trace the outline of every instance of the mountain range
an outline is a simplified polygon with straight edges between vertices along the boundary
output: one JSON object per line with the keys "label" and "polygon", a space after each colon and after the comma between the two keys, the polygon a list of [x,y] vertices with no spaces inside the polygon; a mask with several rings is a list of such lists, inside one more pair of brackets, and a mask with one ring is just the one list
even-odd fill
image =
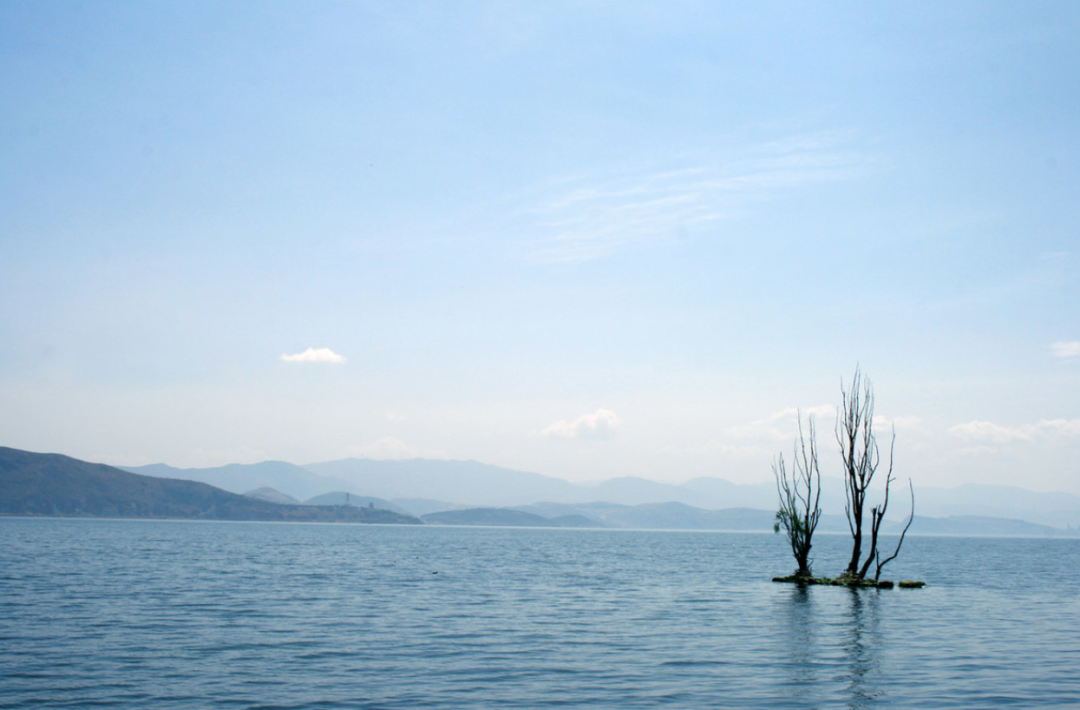
{"label": "mountain range", "polygon": [[[516,508],[543,503],[570,505],[603,504],[633,506],[675,503],[709,512],[739,508],[770,512],[775,508],[776,491],[773,483],[739,484],[715,477],[696,478],[679,485],[632,477],[615,478],[592,484],[573,483],[563,479],[471,461],[345,459],[301,466],[278,461],[197,469],[180,469],[158,464],[124,469],[138,474],[200,481],[240,494],[266,486],[301,501],[330,493],[382,500],[375,506],[422,516],[449,510],[475,508]],[[1062,529],[1080,528],[1080,497],[1065,492],[1043,493],[1016,487],[970,483],[955,488],[921,487],[916,489],[916,515],[925,518],[1003,518]],[[822,508],[826,515],[843,517],[844,503],[843,488],[840,479],[823,478]],[[909,510],[908,496],[897,483],[897,490],[890,507],[890,518],[895,522],[907,517]],[[582,514],[579,509],[564,514]]]}
{"label": "mountain range", "polygon": [[[562,527],[763,531],[772,528],[772,499],[763,497],[769,485],[742,486],[720,479],[701,478],[679,485],[622,477],[590,486],[469,461],[383,461],[352,459],[302,467],[282,462],[183,470],[157,465],[126,470],[54,454],[41,454],[0,447],[0,515],[46,515],[298,521],[323,521]],[[1047,536],[1078,534],[1073,525],[1080,503],[1074,495],[1034,493],[1023,489],[969,484],[955,489],[920,489],[914,534]],[[845,533],[848,525],[841,509],[825,490],[820,531]],[[885,524],[884,532],[897,532],[906,518],[907,509]],[[1066,519],[1064,529],[1048,525],[1039,518]],[[929,515],[926,509],[948,511],[946,516]],[[759,505],[738,505],[746,500]]]}

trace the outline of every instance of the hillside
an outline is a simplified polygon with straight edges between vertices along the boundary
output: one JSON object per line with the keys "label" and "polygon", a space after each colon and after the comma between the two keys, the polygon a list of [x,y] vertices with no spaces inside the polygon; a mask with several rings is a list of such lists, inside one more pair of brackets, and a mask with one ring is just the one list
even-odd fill
{"label": "hillside", "polygon": [[581,528],[604,527],[603,524],[581,515],[571,515],[549,518],[518,510],[506,509],[477,508],[473,509],[446,511],[424,515],[422,519],[427,523],[445,525],[494,526],[511,527],[572,527]]}
{"label": "hillside", "polygon": [[390,502],[382,499],[369,496],[360,496],[344,492],[337,491],[323,494],[306,500],[304,504],[323,506],[329,505],[342,506],[350,506],[388,510],[406,515],[412,515],[409,511]]}
{"label": "hillside", "polygon": [[101,464],[89,463],[58,454],[41,454],[0,447],[0,515],[202,519],[213,520],[321,521],[372,523],[420,523],[416,518],[384,510],[338,506],[283,505],[234,494],[200,482],[142,476]]}

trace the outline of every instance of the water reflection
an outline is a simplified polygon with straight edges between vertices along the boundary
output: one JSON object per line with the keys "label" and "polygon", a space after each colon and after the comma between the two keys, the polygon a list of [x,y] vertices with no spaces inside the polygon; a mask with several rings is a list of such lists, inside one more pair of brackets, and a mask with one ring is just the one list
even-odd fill
{"label": "water reflection", "polygon": [[846,632],[840,641],[847,672],[839,679],[845,683],[847,707],[857,709],[870,707],[882,693],[872,682],[879,665],[878,603],[880,598],[876,590],[860,590],[852,589],[846,596],[847,613],[842,628],[846,626]]}
{"label": "water reflection", "polygon": [[881,645],[879,595],[876,590],[857,590],[794,586],[781,596],[783,613],[784,687],[788,707],[843,707],[855,710],[879,706],[886,700],[880,683]]}
{"label": "water reflection", "polygon": [[788,618],[785,628],[790,630],[789,642],[785,644],[789,654],[787,666],[790,670],[789,684],[793,698],[800,699],[812,698],[818,686],[818,647],[815,634],[816,619],[812,589],[798,584],[791,589],[791,595],[785,606]]}

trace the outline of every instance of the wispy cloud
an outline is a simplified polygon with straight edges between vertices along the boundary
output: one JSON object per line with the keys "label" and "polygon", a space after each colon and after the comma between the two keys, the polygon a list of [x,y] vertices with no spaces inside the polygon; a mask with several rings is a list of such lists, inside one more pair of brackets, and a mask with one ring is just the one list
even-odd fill
{"label": "wispy cloud", "polygon": [[285,362],[296,363],[343,363],[347,359],[328,348],[309,348],[303,352],[291,355],[283,354],[280,359]]}
{"label": "wispy cloud", "polygon": [[558,421],[551,424],[542,431],[541,435],[547,437],[570,439],[602,440],[611,438],[620,424],[620,418],[611,410],[599,409],[595,413],[581,416],[572,421]]}
{"label": "wispy cloud", "polygon": [[699,157],[673,160],[667,167],[648,165],[576,176],[551,187],[547,195],[522,211],[520,217],[529,222],[530,231],[539,231],[533,255],[540,262],[571,262],[598,259],[635,244],[676,238],[730,217],[755,199],[765,199],[776,192],[821,182],[851,179],[865,173],[867,160],[861,153],[842,147],[837,137],[811,136],[758,146],[737,158],[704,162]]}
{"label": "wispy cloud", "polygon": [[1051,354],[1055,357],[1062,359],[1071,359],[1080,358],[1080,341],[1061,341],[1051,344],[1050,348]]}
{"label": "wispy cloud", "polygon": [[1024,424],[1017,426],[1006,426],[987,421],[974,421],[954,426],[947,430],[949,434],[974,443],[989,444],[1004,444],[1013,442],[1080,437],[1080,419],[1056,419],[1042,421],[1032,424]]}

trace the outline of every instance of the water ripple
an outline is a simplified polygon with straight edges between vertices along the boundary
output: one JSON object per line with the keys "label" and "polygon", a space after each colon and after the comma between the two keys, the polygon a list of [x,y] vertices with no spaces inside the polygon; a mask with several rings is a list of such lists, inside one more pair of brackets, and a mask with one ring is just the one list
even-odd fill
{"label": "water ripple", "polygon": [[[886,591],[776,585],[766,580],[792,567],[779,538],[766,535],[644,532],[67,520],[0,519],[0,708],[496,708],[578,707],[601,708],[873,708],[1074,707],[1080,704],[1080,541],[911,538],[891,573],[931,581],[928,589]],[[819,569],[842,568],[847,540],[825,535],[815,546]]]}

